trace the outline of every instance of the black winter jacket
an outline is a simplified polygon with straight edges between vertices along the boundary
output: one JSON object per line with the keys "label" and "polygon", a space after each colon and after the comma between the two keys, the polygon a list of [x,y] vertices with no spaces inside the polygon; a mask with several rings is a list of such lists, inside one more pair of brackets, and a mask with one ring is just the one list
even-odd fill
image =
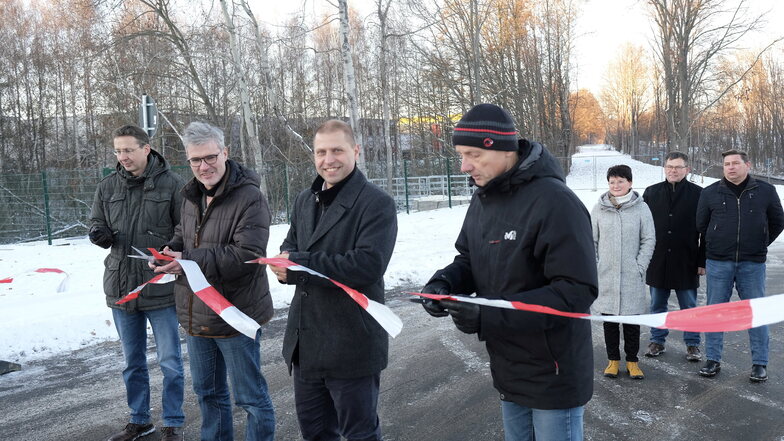
{"label": "black winter jacket", "polygon": [[750,177],[739,199],[728,187],[724,179],[712,184],[704,189],[700,198],[697,211],[697,227],[706,240],[706,259],[724,261],[748,261],[762,263],[766,261],[767,248],[784,229],[784,215],[781,202],[774,186]]}
{"label": "black winter jacket", "polygon": [[696,211],[702,187],[684,179],[673,186],[667,180],[647,187],[642,197],[648,205],[653,216],[656,234],[656,244],[653,256],[647,270],[646,283],[650,286],[665,289],[696,289],[699,285],[698,267],[705,268],[705,245],[696,226]]}
{"label": "black winter jacket", "polygon": [[[177,227],[173,238],[168,245],[173,251],[182,251],[182,258],[196,261],[209,283],[231,303],[259,324],[264,324],[272,318],[274,312],[267,279],[265,266],[243,263],[249,260],[265,256],[271,217],[266,199],[259,189],[260,179],[257,173],[229,159],[226,165],[226,172],[230,175],[221,183],[212,201],[203,214],[201,209],[203,196],[195,178],[188,182],[182,190],[183,200],[181,223]],[[185,276],[178,276],[175,291],[178,318],[182,327],[191,335],[205,337],[230,337],[238,333],[191,291]]]}
{"label": "black winter jacket", "polygon": [[[355,170],[315,225],[316,211],[320,207],[311,189],[303,190],[296,198],[289,231],[281,247],[282,252],[288,251],[290,260],[314,270],[361,292],[374,301],[384,303],[384,275],[395,245],[397,230],[396,208],[393,199],[382,190],[367,180],[360,170]],[[303,272],[287,271],[287,283],[297,286],[290,306],[282,353],[290,371],[295,351],[298,350],[298,365],[302,376],[306,378],[355,378],[377,374],[388,365],[388,336],[385,330],[342,290],[327,280]]]}
{"label": "black winter jacket", "polygon": [[130,174],[118,163],[115,171],[101,180],[96,191],[91,213],[91,226],[108,227],[115,235],[109,254],[104,261],[105,269],[103,283],[107,306],[128,311],[154,310],[174,305],[173,284],[148,285],[135,300],[119,305],[115,303],[136,287],[154,277],[145,260],[128,258],[127,255],[132,254],[131,245],[143,250],[149,247],[158,249],[171,238],[180,219],[181,197],[179,193],[185,180],[170,170],[170,166],[158,152],[151,150],[147,159],[148,163],[143,173],[137,177]]}
{"label": "black winter jacket", "polygon": [[[521,159],[512,169],[497,177],[475,192],[456,243],[458,253],[453,263],[436,273],[431,280],[445,280],[454,292],[542,305],[564,311],[586,313],[597,296],[597,271],[590,219],[585,206],[565,184],[562,169],[553,156],[539,144],[520,140]],[[584,405],[592,395],[593,371],[591,330],[590,321],[481,306],[479,339],[485,341],[490,358],[493,381],[501,399],[537,409],[562,409]]]}

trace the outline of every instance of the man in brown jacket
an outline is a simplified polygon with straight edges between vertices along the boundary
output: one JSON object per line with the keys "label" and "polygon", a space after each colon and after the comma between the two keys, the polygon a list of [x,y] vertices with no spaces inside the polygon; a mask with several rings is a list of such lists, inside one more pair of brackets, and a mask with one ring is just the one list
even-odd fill
{"label": "man in brown jacket", "polygon": [[[260,191],[258,174],[229,159],[222,130],[207,124],[194,122],[185,129],[183,137],[188,161],[195,176],[182,190],[184,200],[181,212],[181,221],[163,253],[174,258],[191,260],[197,263],[210,284],[238,309],[261,325],[270,320],[274,313],[264,266],[243,264],[244,262],[265,255],[271,217],[266,199]],[[254,340],[236,331],[194,294],[185,277],[179,277],[175,289],[176,307],[180,324],[186,331],[193,388],[198,397],[202,416],[201,440],[233,440],[232,414],[227,375],[230,379],[235,402],[247,412],[246,439],[273,441],[275,427],[274,410],[267,391],[267,384],[260,370],[260,329]],[[177,261],[155,268],[156,272],[183,274]]]}

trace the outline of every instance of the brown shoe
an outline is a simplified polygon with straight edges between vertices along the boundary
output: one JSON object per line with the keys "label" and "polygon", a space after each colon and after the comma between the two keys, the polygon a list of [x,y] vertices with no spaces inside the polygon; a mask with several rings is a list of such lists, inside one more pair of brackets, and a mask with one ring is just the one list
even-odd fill
{"label": "brown shoe", "polygon": [[153,424],[142,424],[128,423],[123,430],[115,434],[108,439],[108,441],[133,441],[139,438],[147,435],[155,431],[155,428]]}
{"label": "brown shoe", "polygon": [[696,346],[687,346],[687,350],[686,359],[689,361],[693,362],[697,362],[701,360],[701,354],[700,349]]}
{"label": "brown shoe", "polygon": [[183,433],[180,427],[163,427],[161,431],[161,436],[160,441],[183,441],[184,438]]}
{"label": "brown shoe", "polygon": [[660,355],[666,351],[664,345],[658,343],[652,342],[648,345],[648,350],[644,355],[647,357],[656,357]]}

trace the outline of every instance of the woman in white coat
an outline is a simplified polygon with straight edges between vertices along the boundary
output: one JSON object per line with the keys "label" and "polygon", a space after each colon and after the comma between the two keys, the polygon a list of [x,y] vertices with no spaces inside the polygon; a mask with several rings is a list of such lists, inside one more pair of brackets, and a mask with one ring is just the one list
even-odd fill
{"label": "woman in white coat", "polygon": [[[633,315],[645,313],[649,303],[645,287],[645,274],[655,247],[655,233],[652,215],[647,205],[639,194],[632,190],[632,169],[625,165],[616,165],[608,169],[607,176],[609,191],[603,194],[591,213],[594,244],[596,249],[599,281],[599,296],[592,306],[592,310],[603,315]],[[623,324],[625,358],[627,371],[631,378],[642,379],[644,375],[639,366],[640,325]],[[604,322],[604,335],[609,363],[604,372],[605,376],[614,378],[618,376],[620,360],[620,324]]]}

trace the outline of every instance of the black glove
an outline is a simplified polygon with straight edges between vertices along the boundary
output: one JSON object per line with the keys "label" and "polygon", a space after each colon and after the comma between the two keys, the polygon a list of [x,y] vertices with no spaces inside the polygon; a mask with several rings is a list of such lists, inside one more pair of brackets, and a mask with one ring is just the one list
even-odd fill
{"label": "black glove", "polygon": [[92,243],[103,248],[109,248],[112,244],[114,240],[112,231],[108,227],[104,226],[95,226],[91,228],[89,234],[89,238]]}
{"label": "black glove", "polygon": [[[440,280],[435,280],[424,287],[421,292],[429,294],[448,295],[450,294],[450,286],[446,281]],[[441,306],[440,301],[429,299],[425,299],[422,304],[427,313],[434,317],[446,317],[449,313]]]}
{"label": "black glove", "polygon": [[457,328],[461,331],[468,334],[478,333],[480,326],[480,306],[475,304],[450,300],[441,300],[440,302],[442,307],[446,308],[451,316]]}

